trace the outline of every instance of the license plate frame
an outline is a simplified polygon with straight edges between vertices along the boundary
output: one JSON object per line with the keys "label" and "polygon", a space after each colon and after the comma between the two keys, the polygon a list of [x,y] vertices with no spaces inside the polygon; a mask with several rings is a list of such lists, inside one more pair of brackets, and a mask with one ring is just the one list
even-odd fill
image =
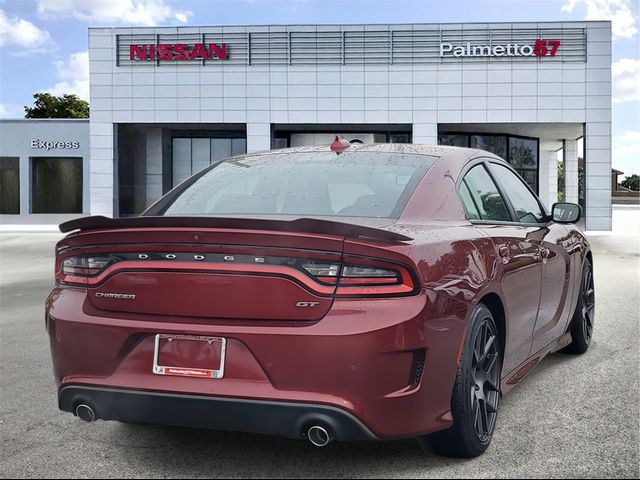
{"label": "license plate frame", "polygon": [[[224,378],[224,373],[225,367],[227,339],[221,337],[183,335],[161,334],[156,334],[155,341],[153,365],[153,373],[157,375],[172,376],[194,378],[219,379]],[[160,355],[160,342],[164,339],[170,342],[175,341],[184,341],[205,342],[210,345],[216,343],[220,344],[220,364],[219,369],[212,369],[197,367],[192,367],[160,365],[159,359]]]}

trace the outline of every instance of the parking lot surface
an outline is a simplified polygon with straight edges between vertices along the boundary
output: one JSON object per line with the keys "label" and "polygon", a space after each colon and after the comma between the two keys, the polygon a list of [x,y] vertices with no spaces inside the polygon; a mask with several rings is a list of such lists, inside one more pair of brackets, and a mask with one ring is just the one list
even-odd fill
{"label": "parking lot surface", "polygon": [[640,237],[601,235],[592,237],[595,264],[596,322],[593,346],[585,356],[551,355],[509,395],[504,398],[492,447],[482,458],[465,461],[441,458],[432,453],[423,454],[415,440],[375,443],[336,443],[324,449],[316,449],[303,442],[263,436],[156,426],[132,426],[109,422],[83,423],[71,415],[58,410],[43,316],[44,300],[53,282],[53,247],[60,235],[44,233],[0,233],[0,477],[25,477],[232,477],[382,477],[386,478],[473,477],[639,477],[640,421]]}

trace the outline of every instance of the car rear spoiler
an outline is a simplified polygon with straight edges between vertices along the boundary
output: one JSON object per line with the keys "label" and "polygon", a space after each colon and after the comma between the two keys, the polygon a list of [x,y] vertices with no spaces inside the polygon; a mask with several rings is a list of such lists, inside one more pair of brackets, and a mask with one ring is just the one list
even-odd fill
{"label": "car rear spoiler", "polygon": [[84,231],[103,229],[141,228],[168,228],[177,227],[200,228],[221,228],[267,230],[275,231],[326,234],[332,234],[355,238],[363,238],[394,243],[410,241],[413,239],[401,234],[377,228],[328,220],[305,218],[293,220],[252,219],[217,217],[143,216],[113,219],[102,216],[90,216],[62,223],[59,228],[62,233],[66,233],[77,230]]}

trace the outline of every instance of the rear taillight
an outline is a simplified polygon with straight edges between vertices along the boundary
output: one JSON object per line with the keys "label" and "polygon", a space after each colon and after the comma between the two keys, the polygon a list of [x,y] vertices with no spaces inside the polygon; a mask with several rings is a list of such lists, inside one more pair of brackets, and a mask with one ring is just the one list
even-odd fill
{"label": "rear taillight", "polygon": [[89,278],[96,277],[106,270],[111,265],[119,260],[111,255],[100,255],[90,256],[82,255],[80,256],[75,256],[64,259],[57,273],[56,278],[60,281],[67,283],[78,283],[82,284],[89,283]]}
{"label": "rear taillight", "polygon": [[309,261],[302,263],[301,267],[311,276],[323,283],[334,285],[336,284],[340,271],[340,263],[327,263],[321,262]]}
{"label": "rear taillight", "polygon": [[391,264],[367,259],[368,265],[353,263],[348,263],[342,266],[337,263],[329,263],[309,262],[302,264],[302,268],[312,277],[321,283],[337,285],[336,295],[342,297],[365,297],[388,296],[401,296],[416,293],[416,283],[408,269],[401,265]]}
{"label": "rear taillight", "polygon": [[154,252],[145,253],[133,252],[120,252],[89,255],[77,255],[64,258],[58,262],[56,278],[60,283],[90,286],[94,286],[99,284],[112,274],[123,269],[134,270],[143,269],[162,270],[166,269],[195,270],[224,273],[254,273],[279,275],[289,277],[302,284],[308,289],[319,295],[356,298],[369,297],[387,297],[412,295],[419,292],[418,283],[408,267],[385,260],[353,256],[346,257],[343,264],[338,260],[314,260],[301,258],[218,253]]}
{"label": "rear taillight", "polygon": [[392,270],[380,268],[354,265],[346,265],[343,269],[340,280],[340,284],[364,285],[377,284],[392,284],[397,282],[398,278],[398,272]]}
{"label": "rear taillight", "polygon": [[407,268],[401,265],[389,264],[376,265],[373,260],[371,265],[354,264],[348,263],[343,266],[339,280],[336,295],[340,297],[363,297],[396,296],[410,295],[416,293],[417,284]]}
{"label": "rear taillight", "polygon": [[76,256],[64,260],[62,266],[62,274],[69,275],[94,276],[98,274],[106,268],[113,262],[110,256],[97,256],[93,257],[81,256]]}

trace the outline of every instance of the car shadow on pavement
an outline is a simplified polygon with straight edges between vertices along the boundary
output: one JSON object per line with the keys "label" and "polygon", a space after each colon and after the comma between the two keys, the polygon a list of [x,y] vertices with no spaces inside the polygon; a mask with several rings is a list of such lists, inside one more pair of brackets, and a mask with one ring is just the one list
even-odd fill
{"label": "car shadow on pavement", "polygon": [[439,476],[451,471],[452,466],[459,473],[474,474],[495,462],[510,464],[514,456],[524,459],[534,456],[535,444],[526,397],[538,391],[546,376],[557,374],[558,370],[571,369],[579,357],[559,353],[548,356],[504,401],[501,408],[501,417],[510,423],[499,422],[493,444],[486,454],[475,460],[451,459],[437,456],[427,442],[424,452],[417,440],[374,442],[337,442],[321,449],[312,446],[306,442],[261,435],[161,426],[119,425],[109,430],[114,439],[104,439],[107,444],[114,445],[114,455],[154,476],[174,476],[177,472],[184,477],[350,477],[369,477],[386,476],[392,471],[396,477],[427,476]]}
{"label": "car shadow on pavement", "polygon": [[117,454],[140,466],[144,463],[151,475],[164,475],[178,472],[186,478],[193,476],[287,477],[311,477],[342,476],[352,477],[373,476],[386,476],[390,470],[402,476],[403,471],[428,469],[449,464],[452,460],[436,456],[427,445],[426,456],[417,440],[408,440],[384,442],[356,442],[334,443],[324,448],[316,448],[305,442],[261,435],[160,426],[122,425],[112,431],[118,438]]}

